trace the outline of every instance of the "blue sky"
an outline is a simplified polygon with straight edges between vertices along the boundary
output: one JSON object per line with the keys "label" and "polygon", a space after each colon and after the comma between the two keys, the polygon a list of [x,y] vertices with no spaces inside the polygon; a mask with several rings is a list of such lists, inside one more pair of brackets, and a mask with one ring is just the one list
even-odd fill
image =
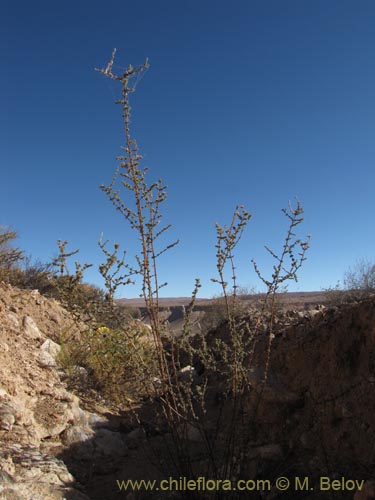
{"label": "blue sky", "polygon": [[[166,223],[174,224],[165,242],[180,238],[180,245],[160,258],[160,279],[169,283],[162,296],[190,295],[196,277],[202,278],[201,296],[211,296],[220,291],[209,279],[215,276],[215,222],[229,225],[236,204],[244,204],[253,216],[236,252],[238,281],[243,286],[260,288],[249,261],[253,257],[267,274],[271,263],[262,245],[280,250],[287,223],[280,210],[297,194],[306,212],[300,235],[312,234],[311,247],[298,283],[290,286],[290,290],[317,290],[334,285],[358,258],[374,259],[375,113],[375,3],[371,0],[245,0],[204,0],[70,1],[6,1],[2,3],[1,28],[1,105],[0,132],[1,148],[0,223],[19,231],[19,245],[35,258],[47,261],[56,255],[56,239],[70,240],[72,249],[80,248],[80,261],[98,264],[102,258],[96,244],[100,233],[127,249],[130,261],[138,241],[98,187],[110,181],[123,140],[120,107],[113,104],[119,93],[118,85],[93,70],[106,66],[113,48],[117,48],[114,70],[121,72],[128,64],[141,65],[147,56],[152,64],[131,98],[133,110],[133,131],[149,168],[150,181],[161,177],[168,186],[168,197],[163,210]],[[101,284],[94,268],[87,273],[87,281]],[[138,296],[137,287],[121,291],[124,297]]]}

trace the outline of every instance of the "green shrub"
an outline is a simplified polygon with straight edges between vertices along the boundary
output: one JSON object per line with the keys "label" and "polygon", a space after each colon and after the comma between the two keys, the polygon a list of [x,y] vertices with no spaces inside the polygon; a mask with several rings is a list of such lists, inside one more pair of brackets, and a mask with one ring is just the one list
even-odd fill
{"label": "green shrub", "polygon": [[131,320],[124,329],[113,329],[103,326],[83,332],[79,340],[71,338],[66,334],[60,339],[61,349],[58,359],[59,364],[67,373],[71,387],[84,392],[91,388],[97,390],[103,395],[117,402],[125,398],[140,398],[150,392],[153,378],[157,375],[154,360],[154,350],[149,338],[147,327],[137,320]]}

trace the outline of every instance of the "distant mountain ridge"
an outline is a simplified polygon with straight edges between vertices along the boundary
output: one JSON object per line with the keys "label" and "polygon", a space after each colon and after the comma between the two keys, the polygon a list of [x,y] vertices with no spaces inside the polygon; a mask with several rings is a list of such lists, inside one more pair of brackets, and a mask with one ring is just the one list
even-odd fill
{"label": "distant mountain ridge", "polygon": [[[318,304],[323,304],[327,302],[327,295],[325,291],[311,291],[307,292],[295,292],[279,293],[280,302],[287,303],[292,307],[304,305],[309,306]],[[159,299],[159,305],[162,307],[185,306],[189,305],[191,301],[191,297],[163,297]],[[143,298],[122,298],[116,300],[116,303],[121,305],[144,308],[145,306],[145,302]],[[239,300],[251,302],[261,300],[264,295],[260,293],[259,294],[245,295],[239,296]],[[200,305],[207,305],[219,299],[216,298],[197,298],[196,303]]]}
{"label": "distant mountain ridge", "polygon": [[[162,307],[179,306],[183,306],[183,305],[187,306],[191,301],[191,297],[166,297],[168,298],[162,297],[164,298],[159,298],[159,305]],[[116,303],[119,304],[131,306],[136,307],[145,307],[145,302],[143,298],[132,298],[128,299],[126,298],[116,299]],[[208,303],[214,299],[199,298],[195,300],[198,303]]]}

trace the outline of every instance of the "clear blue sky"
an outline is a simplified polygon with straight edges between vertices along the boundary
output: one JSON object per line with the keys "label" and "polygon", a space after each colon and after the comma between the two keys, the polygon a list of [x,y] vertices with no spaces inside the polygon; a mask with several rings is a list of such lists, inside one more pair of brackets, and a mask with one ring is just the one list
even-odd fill
{"label": "clear blue sky", "polygon": [[[118,48],[114,69],[120,71],[130,63],[136,67],[148,57],[152,65],[132,96],[133,130],[150,171],[150,181],[161,177],[168,186],[168,199],[164,206],[165,221],[173,224],[169,239],[180,238],[181,244],[160,259],[160,278],[169,282],[162,296],[190,295],[196,277],[202,278],[201,296],[210,296],[220,291],[209,279],[215,276],[215,222],[229,223],[236,204],[243,204],[254,215],[236,253],[239,284],[260,287],[249,262],[253,256],[264,271],[271,265],[262,245],[267,244],[276,251],[281,247],[287,222],[280,210],[297,194],[306,212],[301,234],[312,234],[311,248],[299,281],[291,290],[318,290],[335,284],[358,258],[374,259],[375,168],[375,2],[371,0],[232,0],[167,0],[47,1],[5,0],[1,9],[1,107],[0,130],[1,150],[0,223],[19,231],[19,245],[36,259],[49,260],[56,254],[56,239],[69,239],[72,249],[79,248],[81,261],[98,263],[101,256],[96,244],[99,233],[129,249],[129,259],[138,243],[98,186],[110,181],[122,143],[121,109],[113,104],[119,90],[116,84],[93,70],[106,65],[114,47]],[[89,271],[87,280],[100,284],[96,271]],[[137,296],[138,288],[123,290],[125,297]]]}

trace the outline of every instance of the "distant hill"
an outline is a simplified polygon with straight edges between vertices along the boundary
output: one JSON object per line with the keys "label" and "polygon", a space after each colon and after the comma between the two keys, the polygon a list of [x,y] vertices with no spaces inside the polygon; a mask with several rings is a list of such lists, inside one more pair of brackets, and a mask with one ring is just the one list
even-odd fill
{"label": "distant hill", "polygon": [[[191,301],[191,297],[171,297],[167,298],[159,298],[159,305],[162,307],[183,306],[187,306]],[[145,302],[143,298],[133,298],[129,299],[123,298],[121,299],[117,299],[115,303],[127,306],[138,307],[142,308],[145,307]],[[197,303],[209,303],[212,299],[201,298],[196,300]]]}
{"label": "distant hill", "polygon": [[[301,308],[313,306],[317,304],[325,304],[328,299],[327,294],[323,291],[313,291],[309,292],[294,292],[280,293],[278,298],[283,303],[289,307],[294,308]],[[187,306],[191,301],[191,297],[164,297],[159,299],[159,305],[163,308],[178,306]],[[143,298],[122,298],[116,300],[116,303],[122,305],[142,308],[145,307],[145,302]],[[242,301],[244,301],[251,303],[260,300],[264,297],[264,294],[255,294],[251,295],[243,295],[239,297]],[[196,303],[198,305],[208,305],[218,299],[212,298],[197,298]]]}

